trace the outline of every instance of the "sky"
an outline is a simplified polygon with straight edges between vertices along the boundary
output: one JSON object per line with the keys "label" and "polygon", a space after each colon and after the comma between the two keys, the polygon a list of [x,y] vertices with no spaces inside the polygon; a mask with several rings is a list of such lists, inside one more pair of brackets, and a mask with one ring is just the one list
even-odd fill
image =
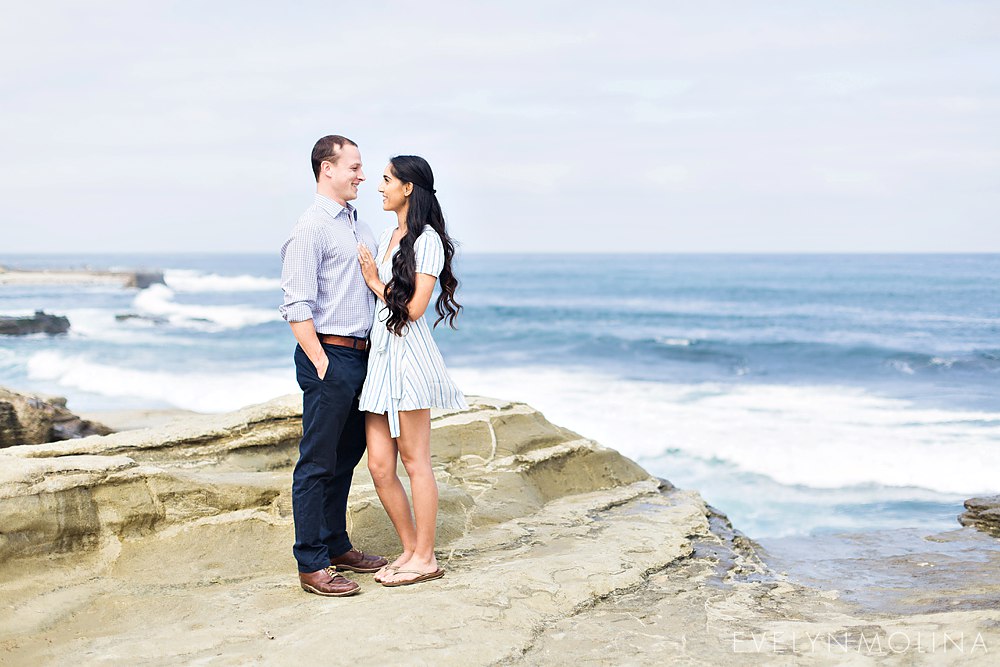
{"label": "sky", "polygon": [[79,252],[276,252],[316,190],[308,159],[314,141],[325,134],[344,134],[359,143],[367,175],[356,205],[376,234],[396,221],[382,210],[376,182],[391,155],[416,153],[430,161],[450,231],[468,252],[1000,252],[1000,3],[954,0],[673,2],[669,1],[333,2],[38,2],[4,4],[0,32],[0,253]]}

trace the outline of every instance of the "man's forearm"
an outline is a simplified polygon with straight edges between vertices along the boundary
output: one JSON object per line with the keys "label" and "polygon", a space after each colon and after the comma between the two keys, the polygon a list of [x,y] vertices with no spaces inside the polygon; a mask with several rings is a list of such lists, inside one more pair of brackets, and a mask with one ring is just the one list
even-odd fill
{"label": "man's forearm", "polygon": [[313,319],[296,322],[289,322],[294,335],[298,343],[311,361],[317,366],[320,359],[325,356],[325,352],[318,338]]}

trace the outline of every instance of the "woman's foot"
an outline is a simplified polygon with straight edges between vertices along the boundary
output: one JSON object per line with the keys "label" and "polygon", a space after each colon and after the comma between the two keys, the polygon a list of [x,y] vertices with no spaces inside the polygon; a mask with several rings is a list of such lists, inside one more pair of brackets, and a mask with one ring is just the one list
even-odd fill
{"label": "woman's foot", "polygon": [[412,552],[405,552],[374,574],[374,580],[379,583],[382,583],[386,577],[393,573],[407,564],[412,557]]}
{"label": "woman's foot", "polygon": [[422,560],[415,558],[411,558],[404,564],[386,572],[379,582],[386,586],[400,586],[438,578],[443,575],[443,571],[439,568],[436,560],[433,556],[430,560]]}

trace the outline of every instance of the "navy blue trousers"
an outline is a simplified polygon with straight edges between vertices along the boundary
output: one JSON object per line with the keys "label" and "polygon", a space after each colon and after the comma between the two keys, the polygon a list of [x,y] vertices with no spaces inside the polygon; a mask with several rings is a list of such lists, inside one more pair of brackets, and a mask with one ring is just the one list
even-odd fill
{"label": "navy blue trousers", "polygon": [[329,566],[330,560],[352,549],[346,528],[346,509],[353,473],[365,450],[364,416],[358,409],[358,401],[367,370],[367,352],[348,348],[323,344],[330,364],[323,379],[319,378],[315,367],[301,348],[297,345],[294,355],[297,381],[303,392],[303,434],[299,448],[299,458],[293,473],[292,497],[295,532],[294,554],[300,572],[313,572]]}

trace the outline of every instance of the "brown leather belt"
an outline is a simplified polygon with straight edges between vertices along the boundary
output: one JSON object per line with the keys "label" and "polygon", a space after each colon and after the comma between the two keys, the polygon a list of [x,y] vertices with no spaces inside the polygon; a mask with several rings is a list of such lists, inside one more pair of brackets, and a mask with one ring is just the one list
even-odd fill
{"label": "brown leather belt", "polygon": [[368,339],[363,339],[345,336],[322,334],[318,334],[318,338],[321,343],[350,348],[364,351],[369,349],[370,343]]}

